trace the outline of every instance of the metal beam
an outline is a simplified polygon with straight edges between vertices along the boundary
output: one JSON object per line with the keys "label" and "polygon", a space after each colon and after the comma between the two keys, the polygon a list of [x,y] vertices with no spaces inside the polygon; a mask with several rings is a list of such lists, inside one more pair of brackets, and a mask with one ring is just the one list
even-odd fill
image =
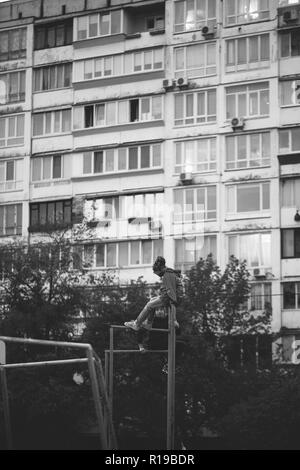
{"label": "metal beam", "polygon": [[57,360],[49,361],[38,362],[18,363],[14,363],[3,365],[2,367],[6,369],[22,368],[35,367],[48,366],[62,364],[87,363],[88,359],[86,358],[80,358],[76,359]]}
{"label": "metal beam", "polygon": [[174,320],[175,322],[176,309],[174,305],[171,305],[169,312],[169,324],[168,347],[168,369],[167,392],[167,450],[174,450],[175,446],[175,350],[176,338]]}
{"label": "metal beam", "polygon": [[3,366],[0,367],[1,383],[2,395],[3,403],[4,419],[5,427],[5,431],[7,447],[8,450],[13,450],[12,437],[11,421],[10,417],[9,400],[7,383],[6,376],[6,372]]}

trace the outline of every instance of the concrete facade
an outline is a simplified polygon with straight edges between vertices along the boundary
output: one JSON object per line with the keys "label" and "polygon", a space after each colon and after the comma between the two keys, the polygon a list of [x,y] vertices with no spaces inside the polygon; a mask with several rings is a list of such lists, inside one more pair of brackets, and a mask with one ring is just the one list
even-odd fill
{"label": "concrete facade", "polygon": [[[222,270],[231,254],[248,259],[254,287],[250,301],[252,310],[263,310],[265,302],[272,302],[273,331],[285,331],[294,337],[300,329],[300,247],[299,222],[294,217],[300,206],[300,100],[296,93],[300,78],[300,3],[295,1],[259,0],[255,1],[209,0],[189,2],[182,0],[29,0],[12,0],[0,5],[0,82],[11,91],[17,72],[25,72],[25,91],[21,93],[20,77],[17,99],[9,90],[3,100],[0,88],[0,242],[7,243],[20,238],[33,241],[37,235],[36,224],[52,218],[61,210],[68,217],[67,201],[72,200],[73,224],[77,213],[94,223],[92,237],[85,249],[85,260],[94,258],[90,270],[114,269],[124,282],[142,275],[148,282],[155,282],[151,267],[155,256],[162,251],[169,265],[186,269],[200,256],[213,252]],[[243,119],[234,127],[232,118]],[[22,230],[17,228],[22,211]],[[26,39],[17,31],[26,29]]]}

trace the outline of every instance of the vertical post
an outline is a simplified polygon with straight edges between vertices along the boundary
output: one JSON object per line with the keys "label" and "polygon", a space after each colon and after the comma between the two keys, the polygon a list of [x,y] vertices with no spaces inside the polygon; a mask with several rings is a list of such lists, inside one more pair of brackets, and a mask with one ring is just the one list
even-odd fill
{"label": "vertical post", "polygon": [[175,327],[174,323],[175,319],[176,309],[174,305],[172,304],[169,310],[168,321],[169,326],[168,339],[168,371],[167,394],[167,450],[174,450],[175,444],[175,346],[176,342]]}
{"label": "vertical post", "polygon": [[[108,382],[109,398],[109,404],[110,408],[111,418],[113,421],[113,379],[114,359],[114,330],[111,326],[110,331],[110,340],[109,361],[109,378]],[[109,435],[110,437],[110,432]]]}
{"label": "vertical post", "polygon": [[0,367],[2,395],[4,412],[4,419],[5,427],[6,441],[8,450],[12,450],[13,449],[12,440],[12,433],[10,416],[8,391],[6,375],[6,371],[4,367]]}
{"label": "vertical post", "polygon": [[110,411],[110,405],[108,396],[105,384],[105,380],[101,361],[96,358],[96,368],[98,372],[99,380],[99,385],[105,410],[104,415],[105,416],[104,425],[105,430],[108,431],[108,438],[109,448],[117,449],[117,441],[112,419]]}
{"label": "vertical post", "polygon": [[[108,389],[108,382],[109,384],[108,378],[109,369],[108,371],[109,364],[109,360],[108,353],[109,352],[105,351],[105,383],[107,391]],[[109,441],[109,435],[108,418],[108,414],[106,410],[104,416],[104,421],[106,432],[108,443]],[[108,399],[109,405],[110,407],[110,399],[108,394]]]}
{"label": "vertical post", "polygon": [[87,353],[89,373],[92,387],[93,398],[95,406],[96,414],[98,421],[99,431],[101,443],[102,450],[107,450],[108,446],[107,445],[106,432],[105,432],[103,415],[100,396],[98,386],[96,370],[94,360],[93,353],[91,348],[87,348],[86,355]]}

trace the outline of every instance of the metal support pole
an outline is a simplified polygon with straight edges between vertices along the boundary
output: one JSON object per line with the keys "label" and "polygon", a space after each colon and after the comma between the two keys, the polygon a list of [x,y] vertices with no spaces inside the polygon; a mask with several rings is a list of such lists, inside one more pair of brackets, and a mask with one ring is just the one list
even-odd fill
{"label": "metal support pole", "polygon": [[113,449],[117,449],[117,440],[113,424],[108,396],[106,388],[102,365],[100,359],[96,356],[96,368],[98,372],[100,392],[102,397],[102,399],[104,406],[104,414],[107,425],[104,420],[104,428],[109,431],[108,434],[109,440],[108,438],[109,447]]}
{"label": "metal support pole", "polygon": [[[113,379],[114,359],[114,351],[113,353],[114,347],[114,332],[113,328],[110,328],[110,341],[109,362],[109,377],[108,386],[109,404],[111,416],[112,421],[113,419],[113,384],[114,386]],[[111,434],[109,431],[108,433],[109,438],[109,442],[111,441],[110,436],[111,438]]]}
{"label": "metal support pole", "polygon": [[168,345],[168,370],[167,393],[167,450],[174,450],[175,444],[175,348],[176,340],[175,329],[174,320],[175,322],[176,309],[174,305],[170,306],[168,318],[169,322]]}
{"label": "metal support pole", "polygon": [[1,379],[2,397],[3,399],[4,417],[5,428],[6,440],[8,450],[12,450],[13,449],[12,440],[12,433],[10,416],[9,401],[8,390],[7,386],[6,373],[5,369],[2,366],[0,369]]}
{"label": "metal support pole", "polygon": [[[105,378],[106,390],[108,390],[109,376],[109,368],[108,370],[109,364],[109,352],[107,351],[105,351]],[[107,411],[105,411],[104,416],[104,423],[106,431],[107,439],[109,442],[109,435],[108,416]],[[109,407],[110,405],[110,398],[108,394]]]}
{"label": "metal support pole", "polygon": [[96,370],[94,361],[92,348],[90,346],[87,350],[89,372],[92,388],[93,397],[95,406],[96,414],[98,421],[99,430],[101,445],[102,450],[108,450],[105,428],[104,430],[104,422],[101,401],[98,386]]}

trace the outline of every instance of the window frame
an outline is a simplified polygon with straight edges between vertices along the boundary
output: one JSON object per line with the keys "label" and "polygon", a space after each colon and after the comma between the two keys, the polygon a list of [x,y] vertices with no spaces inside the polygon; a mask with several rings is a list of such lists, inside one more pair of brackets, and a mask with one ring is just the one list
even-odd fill
{"label": "window frame", "polygon": [[[249,119],[261,118],[270,116],[270,85],[269,80],[265,82],[259,82],[248,84],[242,84],[231,86],[225,86],[226,112],[226,120],[227,122],[236,117],[241,117]],[[267,91],[268,93],[268,114],[261,114],[262,101],[261,94]],[[250,114],[251,104],[250,102],[251,94],[253,94],[256,93],[258,98],[257,102],[258,112],[254,114]],[[235,115],[229,116],[229,107],[228,99],[231,95],[235,97]],[[239,114],[239,96],[245,96],[245,100],[246,112],[244,115]],[[230,93],[227,91],[235,88],[244,88],[244,90],[237,91]],[[267,84],[267,87],[257,88],[258,83],[262,85]],[[253,90],[251,90],[251,86],[253,86]]]}
{"label": "window frame", "polygon": [[[257,217],[257,213],[261,217],[265,217],[270,215],[270,181],[257,182],[234,184],[228,184],[225,186],[226,190],[226,217],[231,218],[241,217],[245,216],[250,217]],[[245,188],[245,187],[249,188],[250,187],[259,189],[259,208],[251,211],[238,211],[238,201],[239,197],[238,192],[239,188]],[[268,185],[269,199],[269,208],[265,209],[263,208],[264,190],[264,186]],[[229,206],[230,204],[229,199],[230,195],[229,192],[233,189],[233,194],[234,202],[233,200],[234,210],[229,212]]]}
{"label": "window frame", "polygon": [[[207,222],[216,221],[218,213],[217,192],[217,185],[213,184],[214,185],[209,185],[192,188],[176,189],[174,191],[174,203],[173,224],[182,224],[200,222]],[[210,188],[215,188],[215,209],[208,209],[208,192]],[[202,191],[200,190],[204,190],[204,210],[198,210],[196,209],[198,205],[197,202],[198,191]],[[188,205],[187,200],[188,192],[193,193],[193,197],[192,210],[186,210]],[[175,193],[180,194],[180,191],[183,195],[181,199],[182,204],[177,202],[176,199]],[[178,210],[180,205],[183,210],[180,211]],[[208,217],[210,213],[215,217]],[[203,218],[199,217],[203,213]]]}
{"label": "window frame", "polygon": [[[48,155],[44,157],[35,157],[31,159],[31,177],[30,181],[33,185],[34,184],[41,182],[52,181],[57,181],[63,179],[64,179],[64,155],[62,154],[58,154],[56,155]],[[47,158],[51,158],[51,174],[50,178],[43,178],[44,166],[46,157]],[[40,160],[41,162],[41,166],[40,170],[41,174],[41,178],[36,180],[37,179],[33,179],[34,165],[35,160]],[[60,157],[60,168],[61,176],[57,178],[53,178],[54,168],[54,159],[58,157]]]}
{"label": "window frame", "polygon": [[[20,60],[18,59],[26,58],[27,52],[27,29],[25,26],[24,28],[20,28],[1,31],[0,34],[0,44],[2,40],[2,36],[7,36],[7,54],[0,51],[0,62],[15,60]],[[19,35],[19,49],[17,50],[10,49],[10,46],[13,42],[11,36],[16,33],[17,31]],[[25,44],[25,48],[21,46]],[[7,55],[3,58],[1,57]]]}
{"label": "window frame", "polygon": [[[174,47],[174,53],[173,51],[174,59],[174,74],[175,78],[186,77],[190,79],[195,78],[199,78],[211,76],[215,76],[217,73],[217,45],[216,41],[212,41],[214,42],[209,42],[185,45]],[[192,68],[187,68],[187,56],[189,48],[195,48],[198,47],[202,50],[201,55],[204,50],[204,64],[201,68],[196,66]],[[215,56],[215,64],[208,64],[210,54],[208,54],[208,49],[213,45],[216,47],[214,52]],[[183,54],[183,69],[176,69],[177,54],[180,50]],[[203,69],[204,74],[200,74],[196,72],[199,68]],[[208,72],[208,69],[212,69],[210,68],[214,68],[213,72]],[[192,71],[195,70],[195,72]]]}
{"label": "window frame", "polygon": [[[287,59],[291,58],[298,57],[300,56],[300,34],[299,30],[295,29],[296,30],[282,32],[280,35],[280,59]],[[298,50],[299,54],[292,54],[292,36],[294,33],[299,35],[298,42],[299,40]],[[287,55],[283,55],[283,38],[284,36],[288,36],[288,53]]]}
{"label": "window frame", "polygon": [[[32,138],[50,137],[57,135],[66,135],[72,133],[72,108],[67,108],[65,109],[55,110],[53,111],[33,113],[32,116]],[[36,116],[42,116],[43,122],[43,134],[35,134],[35,127],[34,129],[35,122],[34,120]],[[62,131],[63,122],[62,117],[64,111],[69,111],[70,115],[70,129],[67,131]],[[54,132],[55,126],[55,113],[60,113],[59,122],[60,132]],[[47,124],[46,119],[46,115],[50,113],[51,115],[51,121],[50,125],[51,129],[49,133],[46,133],[46,126]]]}
{"label": "window frame", "polygon": [[[174,105],[175,109],[174,118],[174,127],[180,127],[193,126],[199,124],[208,124],[217,122],[217,88],[210,88],[208,89],[199,89],[198,91],[182,93],[174,93]],[[207,114],[208,110],[208,100],[210,92],[214,92],[215,96],[216,109],[214,114]],[[199,115],[195,112],[198,108],[198,104],[199,96],[203,95],[204,93],[204,98],[205,114]],[[183,100],[182,104],[183,104],[181,116],[180,118],[176,118],[176,101],[181,99]],[[190,117],[187,113],[187,102],[189,96],[192,96],[193,112]]]}
{"label": "window frame", "polygon": [[[116,10],[101,12],[103,13],[92,13],[89,15],[85,15],[75,18],[74,31],[75,29],[75,41],[82,41],[101,37],[114,36],[112,35],[122,34],[124,30],[124,16],[123,9],[116,9]],[[119,11],[120,15],[120,29],[118,32],[112,33],[112,14]],[[109,32],[106,34],[100,34],[101,30],[101,21],[103,16],[109,16]],[[97,25],[97,34],[90,35],[89,33],[90,21],[90,17],[97,16],[97,23],[92,23]],[[85,19],[85,29],[79,30],[79,21]],[[85,31],[86,33],[85,37],[79,37],[79,31]]]}
{"label": "window frame", "polygon": [[[0,81],[2,80],[6,83],[5,85],[6,91],[4,99],[3,103],[0,95],[0,105],[2,105],[21,102],[25,102],[26,79],[26,70],[17,71],[9,72],[0,74]],[[13,77],[17,77],[17,93],[11,93],[12,81]],[[10,98],[15,95],[17,95],[15,99]]]}
{"label": "window frame", "polygon": [[[255,132],[247,134],[229,135],[225,136],[225,150],[226,154],[225,165],[225,171],[233,171],[242,169],[268,167],[271,163],[271,151],[268,157],[263,157],[263,140],[264,136],[269,136],[269,143],[268,147],[270,148],[271,139],[271,135],[270,131],[262,132]],[[259,136],[260,157],[255,160],[251,158],[251,136]],[[246,159],[242,159],[238,158],[239,154],[238,142],[239,138],[246,138]],[[229,152],[228,145],[230,139],[234,144],[234,160],[228,160],[228,154]],[[258,165],[251,165],[251,161],[260,162],[262,163]],[[243,162],[246,162],[246,165],[242,166],[238,165]],[[234,168],[228,164],[234,164]]]}
{"label": "window frame", "polygon": [[[174,13],[173,30],[173,34],[178,34],[190,31],[200,30],[204,26],[214,27],[217,23],[217,0],[206,0],[205,3],[205,19],[197,21],[197,2],[198,1],[194,0],[194,13],[193,15],[195,20],[194,27],[189,28],[185,27],[186,21],[183,23],[176,23],[176,4],[183,3],[183,17],[187,19],[187,0],[179,0],[174,3]],[[211,17],[208,16],[208,4],[213,1],[215,2],[214,8],[215,12],[215,16]],[[178,26],[183,26],[183,29],[178,29]]]}
{"label": "window frame", "polygon": [[[70,88],[72,87],[72,62],[65,62],[67,63],[57,64],[53,65],[34,68],[34,75],[33,82],[34,88],[33,93],[45,92],[55,90]],[[62,78],[63,83],[65,83],[66,77],[66,72],[69,68],[70,72],[70,77],[69,75],[70,84],[62,87],[58,87],[58,70],[60,67],[63,71]],[[50,87],[50,79],[49,79],[52,69],[56,70],[55,71],[55,87]],[[48,75],[47,83],[48,81],[49,86],[46,88],[43,87],[44,79],[44,74]],[[38,80],[38,89],[36,89],[37,82]],[[39,78],[38,76],[39,73]]]}
{"label": "window frame", "polygon": [[[279,154],[283,155],[286,153],[299,153],[300,151],[300,125],[296,127],[284,129],[279,129],[278,135],[279,139],[279,143],[278,146],[279,150]],[[298,132],[299,134],[299,149],[297,149],[293,150],[293,132]],[[286,133],[288,133],[288,139],[289,143],[288,147],[285,147],[281,146],[280,141],[281,136]]]}
{"label": "window frame", "polygon": [[[248,260],[246,260],[247,262],[247,269],[251,271],[255,269],[267,269],[271,268],[271,252],[272,236],[271,232],[254,232],[250,233],[242,234],[236,233],[227,235],[227,244],[228,250],[227,248],[228,257],[233,254],[234,255],[239,259],[241,260],[240,254],[241,250],[241,237],[248,237],[254,235],[258,235],[259,237],[259,264],[254,266],[252,266],[248,265]],[[262,235],[269,235],[270,243],[270,266],[269,266],[262,264],[263,258],[262,254],[263,248],[262,239]],[[237,241],[237,245],[236,245],[238,253],[230,253],[230,238],[232,238],[235,237]]]}
{"label": "window frame", "polygon": [[[88,270],[115,269],[127,269],[137,267],[149,267],[153,265],[155,254],[155,244],[162,245],[162,251],[163,249],[163,238],[156,238],[154,239],[142,239],[134,240],[130,239],[126,240],[120,240],[112,242],[96,243],[90,243],[82,246],[88,246],[92,247],[92,266],[84,266],[84,269]],[[149,263],[142,263],[143,259],[143,243],[152,242],[151,250],[152,254],[152,261]],[[108,245],[115,245],[116,249],[115,254],[116,264],[112,266],[108,265],[107,258]],[[139,263],[131,264],[131,256],[132,244],[137,243],[139,244]],[[128,264],[124,265],[120,265],[120,244],[127,244],[127,256]],[[97,246],[104,246],[104,265],[97,265]],[[83,250],[83,264],[86,264],[84,248]]]}
{"label": "window frame", "polygon": [[[41,231],[45,227],[58,227],[71,226],[73,217],[72,216],[72,209],[73,205],[72,203],[72,199],[66,199],[60,200],[61,199],[57,200],[41,202],[34,202],[30,203],[29,208],[30,216],[29,227],[30,231]],[[60,222],[56,220],[54,222],[48,221],[48,213],[50,204],[54,204],[55,209],[54,211],[55,219],[58,219],[57,205],[62,203],[63,213],[63,220],[65,217],[66,209],[70,208],[70,221],[64,221]],[[41,214],[40,209],[42,204],[46,204],[46,223],[41,223]],[[37,216],[38,222],[35,224],[32,223],[33,215],[33,211],[37,211]]]}
{"label": "window frame", "polygon": [[[34,50],[39,50],[48,49],[67,46],[73,44],[73,20],[71,19],[66,20],[38,25],[35,25],[34,30]],[[64,31],[63,44],[58,44],[59,40],[59,31],[62,26],[64,27]],[[50,31],[54,29],[54,44],[49,46]],[[41,37],[39,36],[43,36],[43,41],[40,41]]]}
{"label": "window frame", "polygon": [[[300,295],[300,282],[294,281],[289,281],[287,282],[283,282],[281,283],[282,289],[282,310],[289,311],[300,310],[300,298],[298,300],[298,298]],[[293,308],[285,308],[285,295],[284,286],[289,284],[294,284],[295,286],[294,298],[295,302],[295,307]]]}
{"label": "window frame", "polygon": [[[118,173],[123,173],[141,171],[150,171],[154,169],[158,169],[162,168],[163,151],[163,147],[162,142],[156,142],[152,143],[148,143],[138,144],[135,146],[131,146],[121,147],[109,149],[100,149],[96,151],[88,152],[84,152],[82,155],[82,174],[86,176],[97,175],[106,175]],[[131,148],[138,148],[137,168],[131,169],[129,167],[129,154]],[[150,163],[149,167],[141,167],[142,149],[144,147],[150,147]],[[103,152],[103,172],[95,172],[95,153]],[[113,159],[114,169],[113,171],[106,171],[107,161],[107,152],[111,151],[115,152],[114,153]],[[125,157],[126,161],[126,168],[119,170],[119,160],[121,151],[125,151],[126,153]],[[160,165],[154,165],[154,157],[155,159],[154,151],[157,146],[161,147],[160,148]],[[92,168],[90,172],[84,172],[84,163],[85,155],[92,160],[90,165],[88,165]]]}
{"label": "window frame", "polygon": [[[196,265],[197,261],[203,256],[205,259],[208,254],[212,254],[214,259],[216,260],[218,255],[218,239],[217,234],[203,234],[201,235],[197,235],[190,237],[174,238],[174,257],[175,269],[179,269],[183,271],[189,270],[192,266]],[[194,245],[193,256],[194,254],[194,262],[185,261],[186,257],[186,243],[191,241]],[[203,244],[201,252],[201,256],[196,257],[199,252],[197,249],[197,244],[199,240],[203,240]],[[179,249],[181,252],[181,257],[183,261],[178,260],[177,256]],[[209,248],[205,246],[206,240]],[[215,253],[213,253],[213,248],[215,248]],[[215,247],[212,246],[214,243]]]}
{"label": "window frame", "polygon": [[[225,42],[226,44],[226,56],[225,69],[226,73],[230,73],[245,70],[251,70],[266,67],[268,67],[270,63],[270,33],[263,33],[247,36],[227,39]],[[250,39],[257,38],[258,42],[258,49],[259,57],[257,61],[250,61]],[[238,41],[242,40],[246,40],[246,52],[245,63],[241,64],[238,63]],[[262,49],[261,45],[263,36],[268,37],[269,45],[268,49],[269,55],[268,59],[261,59]],[[233,64],[229,64],[228,61],[229,55],[228,51],[229,43],[234,43],[234,55],[235,59]]]}
{"label": "window frame", "polygon": [[[1,212],[2,212],[2,223],[0,226],[2,225],[3,233],[0,233],[0,237],[5,237],[9,236],[22,235],[23,223],[23,204],[21,203],[16,203],[14,204],[1,204],[0,207],[0,218],[1,216]],[[13,207],[14,213],[14,227],[9,227],[7,224],[7,213],[8,207]],[[11,233],[7,233],[7,230],[13,228],[15,232]],[[18,221],[18,217],[20,217],[19,219]],[[2,209],[3,207],[3,213]]]}
{"label": "window frame", "polygon": [[[1,182],[1,178],[0,180],[0,192],[6,192],[11,191],[18,190],[22,189],[20,184],[18,186],[18,183],[23,183],[25,181],[22,179],[17,179],[17,172],[18,174],[17,166],[19,162],[23,167],[24,163],[24,159],[22,158],[13,158],[15,159],[4,160],[0,160],[0,167],[3,166],[3,173],[5,177]],[[9,163],[13,163],[13,179],[8,181],[7,176],[7,164],[11,164]],[[0,174],[1,176],[1,171]]]}
{"label": "window frame", "polygon": [[[189,171],[195,174],[210,173],[217,171],[217,137],[207,137],[200,139],[174,141],[175,153],[175,160],[174,171],[176,175]],[[201,162],[198,160],[199,154],[198,149],[201,142],[207,142],[207,162]],[[186,163],[187,157],[187,147],[189,144],[193,144],[193,150],[192,155],[194,161]],[[177,164],[177,148],[180,147],[181,160],[182,164]],[[199,169],[199,165],[207,165],[207,169]],[[187,169],[188,165],[192,168]]]}
{"label": "window frame", "polygon": [[[1,128],[1,121],[5,122],[4,123],[4,135],[2,138],[0,135],[0,148],[6,147],[23,146],[25,137],[25,113],[19,114],[11,115],[0,117],[0,126]],[[18,136],[18,129],[20,120],[22,121],[23,127],[23,135]],[[9,136],[10,130],[11,125],[9,124],[14,120],[13,126],[14,128],[14,132],[13,136]]]}
{"label": "window frame", "polygon": [[[299,247],[299,252],[297,255],[296,252],[296,244],[297,246],[296,233],[298,239],[299,245],[300,248],[300,228],[289,228],[287,229],[281,229],[281,259],[298,259],[300,258],[300,249]],[[286,231],[293,231],[293,255],[291,256],[284,255],[284,232],[288,232]]]}
{"label": "window frame", "polygon": [[[259,22],[266,21],[270,20],[270,5],[269,0],[266,0],[268,4],[268,10],[259,9],[256,14],[267,12],[268,13],[267,17],[263,18],[253,19],[249,18],[249,14],[247,14],[247,18],[245,18],[241,21],[238,20],[239,17],[245,17],[246,13],[242,14],[238,14],[238,9],[237,7],[239,2],[243,1],[248,4],[248,9],[250,0],[233,0],[234,4],[234,14],[230,15],[228,13],[228,8],[229,0],[226,0],[226,4],[224,10],[224,23],[225,27],[231,27],[236,25],[243,24]],[[228,18],[234,18],[234,21],[229,23]],[[257,0],[261,2],[265,0]]]}
{"label": "window frame", "polygon": [[[279,82],[280,92],[280,107],[282,108],[295,107],[300,106],[300,91],[299,93],[299,97],[298,102],[296,96],[298,86],[300,90],[300,79],[295,79],[293,80],[282,80]],[[283,104],[283,98],[284,96],[283,85],[287,83],[296,83],[293,87],[294,91],[292,93],[292,102],[287,103]]]}

